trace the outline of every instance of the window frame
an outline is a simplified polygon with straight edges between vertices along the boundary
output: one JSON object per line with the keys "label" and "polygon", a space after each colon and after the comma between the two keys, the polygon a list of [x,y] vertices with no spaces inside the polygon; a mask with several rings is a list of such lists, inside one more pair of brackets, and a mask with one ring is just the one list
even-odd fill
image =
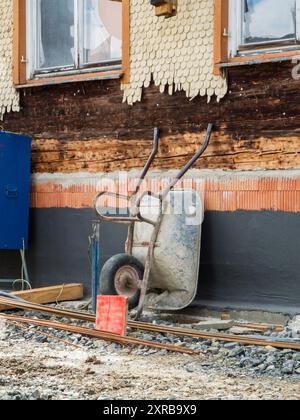
{"label": "window frame", "polygon": [[[291,60],[296,56],[300,56],[300,44],[284,46],[284,42],[279,43],[271,48],[266,47],[259,49],[247,49],[241,52],[234,46],[237,46],[237,37],[236,33],[240,30],[236,14],[231,14],[231,4],[232,0],[214,0],[214,74],[219,75],[223,74],[224,69],[235,66],[244,65],[249,65],[270,62],[286,61]],[[296,39],[300,39],[300,0],[297,0],[297,5],[296,9],[297,17],[297,28]],[[234,26],[234,33],[232,37],[230,33],[232,23]],[[232,51],[237,53],[231,56]]]}
{"label": "window frame", "polygon": [[125,84],[130,82],[129,65],[130,32],[129,29],[130,0],[111,0],[113,1],[122,1],[122,56],[121,65],[115,66],[117,68],[112,68],[99,67],[99,69],[94,66],[90,68],[85,68],[73,69],[69,72],[45,73],[40,73],[33,79],[28,78],[27,43],[27,38],[29,35],[26,29],[27,25],[27,19],[26,0],[13,0],[13,81],[16,88],[65,83],[80,81],[112,79],[121,79],[121,82]]}

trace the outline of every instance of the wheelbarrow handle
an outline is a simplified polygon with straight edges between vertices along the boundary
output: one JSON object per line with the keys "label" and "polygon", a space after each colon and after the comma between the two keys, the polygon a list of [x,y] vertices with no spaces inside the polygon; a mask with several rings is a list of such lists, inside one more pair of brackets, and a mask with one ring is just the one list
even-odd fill
{"label": "wheelbarrow handle", "polygon": [[173,190],[175,186],[196,162],[203,154],[206,150],[209,144],[211,137],[213,129],[213,124],[209,122],[206,135],[204,141],[202,145],[198,151],[193,157],[182,169],[178,174],[177,176],[164,191],[161,192],[162,199],[163,198],[165,198],[171,190]]}
{"label": "wheelbarrow handle", "polygon": [[142,184],[151,166],[151,165],[155,158],[158,152],[159,140],[159,128],[156,127],[154,130],[153,147],[152,151],[147,162],[144,167],[137,185],[135,191],[133,192],[131,196],[132,196],[136,195],[139,191]]}
{"label": "wheelbarrow handle", "polygon": [[139,220],[138,219],[137,217],[125,216],[108,216],[101,213],[98,208],[97,205],[98,200],[105,195],[112,197],[120,198],[124,199],[128,201],[131,199],[127,196],[122,194],[109,192],[105,191],[101,191],[103,192],[98,193],[94,199],[94,208],[98,216],[102,221],[106,221],[115,223],[126,224],[130,224]]}
{"label": "wheelbarrow handle", "polygon": [[139,222],[143,222],[149,224],[153,225],[151,226],[156,226],[157,222],[143,216],[142,217],[141,210],[141,203],[145,196],[153,197],[159,200],[159,209],[160,215],[162,214],[163,210],[163,202],[159,194],[154,193],[150,191],[144,191],[138,198],[135,204],[135,211],[131,210],[133,214],[133,216],[137,218]]}

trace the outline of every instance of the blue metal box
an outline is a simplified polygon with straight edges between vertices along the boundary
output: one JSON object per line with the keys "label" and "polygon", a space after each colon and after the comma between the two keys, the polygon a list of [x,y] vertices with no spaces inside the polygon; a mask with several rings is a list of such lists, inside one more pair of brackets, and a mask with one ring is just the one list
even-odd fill
{"label": "blue metal box", "polygon": [[6,132],[0,132],[0,249],[22,249],[24,240],[26,248],[28,244],[29,199],[30,195],[30,165],[31,143],[31,138]]}

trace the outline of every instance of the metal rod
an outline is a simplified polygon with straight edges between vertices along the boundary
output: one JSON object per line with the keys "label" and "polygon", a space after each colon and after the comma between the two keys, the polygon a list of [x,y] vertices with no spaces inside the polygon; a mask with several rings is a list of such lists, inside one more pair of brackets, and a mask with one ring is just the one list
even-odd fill
{"label": "metal rod", "polygon": [[156,156],[158,151],[159,139],[159,130],[160,129],[156,128],[154,129],[153,148],[151,154],[140,176],[140,178],[135,190],[131,195],[132,197],[138,193],[143,182],[150,168],[152,163]]}
{"label": "metal rod", "polygon": [[80,327],[75,325],[43,320],[39,320],[32,318],[19,317],[12,315],[0,315],[0,318],[10,321],[13,321],[21,323],[55,329],[65,331],[71,332],[75,334],[79,334],[99,339],[106,341],[118,343],[122,345],[133,345],[144,346],[158,349],[162,349],[174,352],[193,355],[198,353],[191,349],[190,349],[169,344],[164,344],[152,341],[143,340],[137,338],[120,336],[115,334],[99,331],[89,328],[84,327]]}
{"label": "metal rod", "polygon": [[198,151],[193,157],[184,167],[178,174],[177,176],[170,184],[161,194],[162,198],[165,198],[168,194],[175,186],[178,182],[188,171],[203,154],[206,150],[209,144],[213,128],[213,124],[209,123],[203,145],[201,147]]}
{"label": "metal rod", "polygon": [[97,301],[97,297],[99,288],[100,270],[100,261],[101,257],[100,252],[100,221],[94,221],[93,224],[92,247],[92,274],[91,272],[92,278],[92,302],[93,312],[96,313]]}
{"label": "metal rod", "polygon": [[[247,345],[266,346],[271,346],[275,348],[296,350],[300,351],[300,343],[296,343],[291,341],[275,341],[269,338],[260,337],[238,336],[232,334],[218,333],[200,332],[190,329],[154,325],[141,322],[128,321],[128,326],[134,329],[166,334],[173,334],[179,336],[191,337],[201,339],[210,339],[228,342],[235,342]],[[48,306],[29,303],[27,304],[9,299],[0,298],[0,303],[12,308],[26,309],[31,311],[34,310],[51,314],[57,316],[80,320],[88,322],[95,322],[95,316],[75,311],[64,310],[53,308]]]}

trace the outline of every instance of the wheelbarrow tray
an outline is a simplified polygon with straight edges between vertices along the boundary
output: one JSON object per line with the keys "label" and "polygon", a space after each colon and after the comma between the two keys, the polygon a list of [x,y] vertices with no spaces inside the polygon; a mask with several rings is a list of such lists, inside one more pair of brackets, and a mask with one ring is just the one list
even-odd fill
{"label": "wheelbarrow tray", "polygon": [[[155,246],[154,257],[150,272],[148,291],[145,303],[145,307],[157,310],[179,310],[189,306],[195,297],[197,290],[199,275],[201,240],[202,225],[204,217],[204,213],[202,200],[198,193],[192,190],[176,190],[170,192],[166,198],[168,205],[163,217]],[[136,223],[134,227],[132,255],[145,264],[151,236],[154,227],[147,223]],[[155,219],[153,197],[150,201],[145,198],[141,204],[141,208],[143,217]]]}

